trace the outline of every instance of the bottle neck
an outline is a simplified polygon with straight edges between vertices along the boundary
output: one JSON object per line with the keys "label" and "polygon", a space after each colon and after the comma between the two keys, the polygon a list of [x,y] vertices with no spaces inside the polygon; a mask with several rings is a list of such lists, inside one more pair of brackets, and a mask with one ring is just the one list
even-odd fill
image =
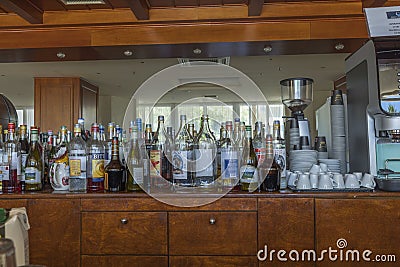
{"label": "bottle neck", "polygon": [[66,131],[61,131],[61,133],[60,144],[64,144],[67,143],[67,135]]}
{"label": "bottle neck", "polygon": [[111,140],[114,136],[114,128],[112,127],[108,127],[108,139]]}
{"label": "bottle neck", "polygon": [[117,138],[113,138],[112,145],[112,160],[119,161],[119,143]]}
{"label": "bottle neck", "polygon": [[8,133],[8,140],[11,141],[16,141],[17,139],[17,138],[16,134],[14,130],[10,130],[9,128]]}

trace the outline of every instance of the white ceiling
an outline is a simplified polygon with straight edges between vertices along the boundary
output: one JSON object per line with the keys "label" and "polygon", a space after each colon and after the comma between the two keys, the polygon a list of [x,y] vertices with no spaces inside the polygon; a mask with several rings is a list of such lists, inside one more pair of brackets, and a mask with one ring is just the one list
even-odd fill
{"label": "white ceiling", "polygon": [[[167,59],[154,59],[114,60],[70,62],[24,63],[0,63],[0,92],[7,96],[17,107],[24,106],[33,106],[33,77],[81,77],[100,87],[100,95],[106,95],[130,98],[135,91],[144,81],[157,72],[167,67],[179,63],[175,57]],[[231,57],[230,65],[248,75],[259,87],[269,101],[280,101],[280,80],[291,77],[308,77],[314,79],[314,91],[329,90],[333,89],[333,81],[344,75],[344,60],[348,54],[329,54],[325,55],[260,56],[248,57]],[[213,94],[219,93],[214,90]],[[206,91],[201,93],[207,95]]]}

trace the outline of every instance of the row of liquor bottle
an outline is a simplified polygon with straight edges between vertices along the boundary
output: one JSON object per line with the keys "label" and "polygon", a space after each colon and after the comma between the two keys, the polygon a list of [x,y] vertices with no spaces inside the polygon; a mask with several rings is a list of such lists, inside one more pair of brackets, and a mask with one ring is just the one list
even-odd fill
{"label": "row of liquor bottle", "polygon": [[15,133],[15,125],[9,124],[8,132],[3,151],[2,172],[3,192],[11,192],[41,190],[44,183],[49,182],[55,190],[68,190],[72,192],[101,192],[105,190],[114,191],[150,189],[172,188],[174,190],[197,187],[206,188],[224,187],[230,189],[237,189],[240,184],[242,189],[251,191],[258,189],[270,191],[279,190],[280,173],[284,176],[285,164],[285,151],[283,139],[280,138],[280,128],[279,121],[274,122],[273,135],[264,136],[261,122],[255,123],[254,138],[251,126],[246,126],[236,118],[234,124],[230,120],[221,125],[220,136],[218,141],[210,129],[207,116],[202,116],[200,130],[196,133],[193,124],[187,124],[185,115],[181,115],[180,128],[174,136],[171,127],[164,127],[164,117],[159,115],[157,130],[153,133],[150,124],[146,124],[146,131],[142,132],[142,122],[140,118],[131,122],[129,140],[124,136],[121,128],[109,122],[106,136],[101,125],[94,123],[91,128],[91,132],[85,131],[82,118],[75,126],[73,138],[68,138],[66,127],[61,127],[60,135],[44,134],[39,140],[37,127],[31,127],[30,148],[27,144],[26,126],[21,126],[18,139]]}

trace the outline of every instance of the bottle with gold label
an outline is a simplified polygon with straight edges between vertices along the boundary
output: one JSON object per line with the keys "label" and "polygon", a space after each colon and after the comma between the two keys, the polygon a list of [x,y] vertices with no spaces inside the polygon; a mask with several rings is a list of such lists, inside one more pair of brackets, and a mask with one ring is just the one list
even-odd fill
{"label": "bottle with gold label", "polygon": [[53,152],[53,161],[50,167],[49,173],[50,183],[54,190],[61,190],[61,191],[69,189],[69,178],[68,161],[68,157],[67,144],[68,146],[67,137],[67,126],[61,126],[60,133],[59,137],[60,141],[55,148]]}
{"label": "bottle with gold label", "polygon": [[128,191],[141,191],[144,186],[144,168],[142,156],[142,153],[140,149],[138,128],[137,125],[133,125],[131,131],[131,138],[129,146],[129,150],[127,162],[128,167],[131,174],[128,176],[127,183],[127,187],[126,185]]}
{"label": "bottle with gold label", "polygon": [[69,191],[72,192],[85,192],[87,187],[86,172],[86,164],[87,160],[86,149],[86,144],[81,135],[81,131],[80,124],[75,124],[74,129],[74,137],[68,145],[69,165],[69,186],[70,184]]}
{"label": "bottle with gold label", "polygon": [[99,126],[97,123],[93,123],[91,129],[91,137],[87,144],[87,153],[88,157],[87,164],[87,192],[104,192],[104,161],[105,151],[104,146],[99,139]]}
{"label": "bottle with gold label", "polygon": [[26,159],[25,168],[25,191],[38,191],[42,190],[43,180],[43,164],[41,152],[39,147],[38,138],[38,129],[32,125],[30,135],[30,144],[29,153]]}

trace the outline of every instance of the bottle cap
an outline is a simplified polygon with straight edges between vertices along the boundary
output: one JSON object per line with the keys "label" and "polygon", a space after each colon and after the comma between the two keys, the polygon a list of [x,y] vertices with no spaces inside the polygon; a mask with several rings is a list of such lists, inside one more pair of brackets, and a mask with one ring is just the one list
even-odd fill
{"label": "bottle cap", "polygon": [[184,115],[180,115],[180,120],[186,120],[186,115],[182,114]]}

